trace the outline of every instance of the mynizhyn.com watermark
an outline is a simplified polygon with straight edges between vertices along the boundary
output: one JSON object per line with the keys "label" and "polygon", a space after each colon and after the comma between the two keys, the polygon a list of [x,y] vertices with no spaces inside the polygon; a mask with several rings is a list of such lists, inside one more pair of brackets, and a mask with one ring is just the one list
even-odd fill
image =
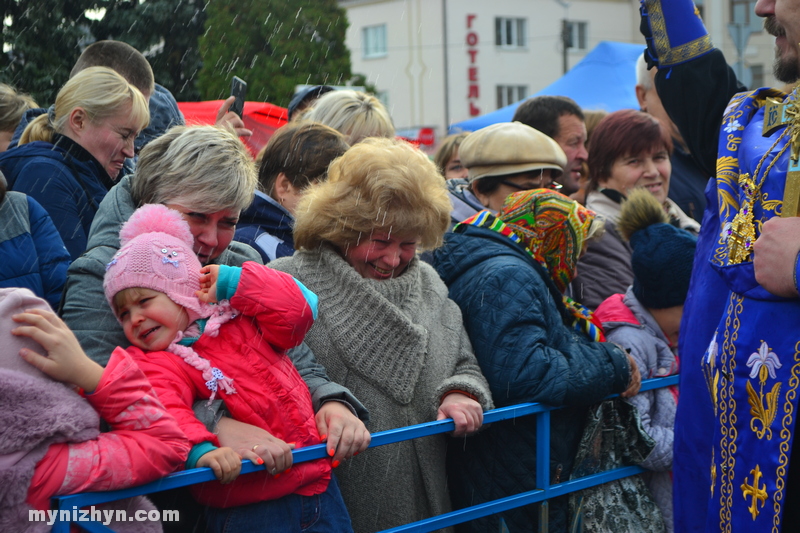
{"label": "mynizhyn.com watermark", "polygon": [[179,510],[167,510],[161,511],[154,509],[149,511],[143,510],[137,510],[129,515],[125,509],[98,509],[92,506],[86,510],[77,508],[57,510],[29,510],[29,522],[46,522],[48,526],[52,526],[56,521],[77,523],[82,522],[100,522],[107,527],[114,521],[119,522],[143,522],[148,521],[179,522]]}

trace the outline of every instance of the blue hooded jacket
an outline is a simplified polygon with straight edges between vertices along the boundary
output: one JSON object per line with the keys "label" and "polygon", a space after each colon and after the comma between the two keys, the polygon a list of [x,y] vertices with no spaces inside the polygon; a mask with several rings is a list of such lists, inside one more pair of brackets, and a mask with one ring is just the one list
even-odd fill
{"label": "blue hooded jacket", "polygon": [[294,220],[290,213],[273,199],[262,192],[257,191],[253,202],[246,210],[242,212],[236,229],[234,240],[250,245],[259,252],[265,265],[276,258],[294,255],[294,245],[292,231]]}

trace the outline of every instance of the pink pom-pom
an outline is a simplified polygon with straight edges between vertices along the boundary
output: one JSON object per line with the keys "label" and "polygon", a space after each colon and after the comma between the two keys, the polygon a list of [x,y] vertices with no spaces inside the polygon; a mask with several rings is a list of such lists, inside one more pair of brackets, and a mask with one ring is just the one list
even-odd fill
{"label": "pink pom-pom", "polygon": [[123,224],[120,233],[120,241],[122,246],[139,235],[157,232],[164,233],[178,238],[187,243],[189,247],[193,246],[194,239],[189,226],[179,212],[160,204],[146,204],[135,211],[128,221]]}

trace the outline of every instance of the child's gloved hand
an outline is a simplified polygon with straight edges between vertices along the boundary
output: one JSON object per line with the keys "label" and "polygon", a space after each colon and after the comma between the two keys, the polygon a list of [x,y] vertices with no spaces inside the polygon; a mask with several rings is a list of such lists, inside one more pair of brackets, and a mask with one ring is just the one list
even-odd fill
{"label": "child's gloved hand", "polygon": [[72,331],[54,312],[43,309],[30,309],[11,317],[16,322],[25,324],[11,330],[11,334],[28,337],[37,342],[47,351],[47,357],[24,347],[20,352],[20,356],[26,361],[54,379],[77,386],[88,392],[92,392],[97,388],[103,373],[103,368],[86,355]]}
{"label": "child's gloved hand", "polygon": [[241,457],[231,448],[227,447],[223,447],[211,451],[201,456],[196,463],[196,467],[210,467],[219,481],[223,484],[230,483],[236,479],[240,473],[241,469]]}
{"label": "child's gloved hand", "polygon": [[201,289],[195,293],[199,300],[205,303],[217,303],[217,282],[219,274],[219,265],[206,265],[199,270],[201,274],[200,283]]}

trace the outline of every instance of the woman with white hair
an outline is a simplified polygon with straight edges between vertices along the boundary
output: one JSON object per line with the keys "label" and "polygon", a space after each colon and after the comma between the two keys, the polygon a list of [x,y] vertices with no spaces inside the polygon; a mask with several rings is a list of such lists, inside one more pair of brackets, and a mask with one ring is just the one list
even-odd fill
{"label": "woman with white hair", "polygon": [[122,169],[125,159],[134,156],[134,141],[137,135],[149,122],[148,104],[141,92],[114,71],[104,67],[92,67],[83,71],[68,81],[59,91],[53,111],[39,116],[29,124],[23,133],[19,146],[0,155],[0,169],[5,174],[10,190],[24,193],[38,201],[51,217],[73,260],[85,250],[91,224],[100,203],[114,183]]}
{"label": "woman with white hair", "polygon": [[[230,130],[214,126],[178,126],[151,142],[142,150],[135,174],[124,177],[110,192],[100,206],[89,240],[89,249],[70,266],[60,314],[73,331],[89,357],[104,366],[115,348],[131,346],[105,297],[103,283],[106,267],[120,248],[119,227],[143,204],[163,204],[182,213],[189,225],[194,239],[193,249],[201,263],[240,266],[246,261],[262,262],[258,252],[246,244],[232,241],[240,213],[252,202],[257,181],[254,164],[245,146]],[[349,391],[331,382],[305,345],[289,351],[290,357],[311,391],[320,434],[326,434],[332,460],[338,461],[369,445],[369,435],[357,417],[367,418],[367,411]],[[271,437],[262,429],[224,417],[218,420],[221,439],[237,436],[248,441],[247,450]],[[217,417],[203,405],[197,412],[204,422],[211,425]],[[196,520],[198,513],[180,513],[184,520]],[[178,526],[181,531],[191,529],[192,525],[181,522]],[[174,509],[171,501],[162,500],[166,508]],[[225,441],[238,450],[236,442]]]}

